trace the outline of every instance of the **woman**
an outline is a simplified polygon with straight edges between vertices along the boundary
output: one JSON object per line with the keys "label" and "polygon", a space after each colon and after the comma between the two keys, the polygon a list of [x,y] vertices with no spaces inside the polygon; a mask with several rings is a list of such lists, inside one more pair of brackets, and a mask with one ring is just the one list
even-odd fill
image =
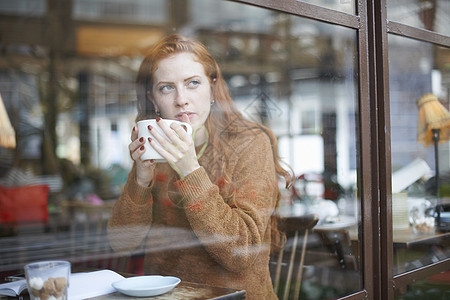
{"label": "woman", "polygon": [[[246,290],[248,299],[275,299],[269,269],[269,261],[271,238],[276,232],[272,215],[279,201],[278,176],[285,177],[288,186],[291,175],[280,166],[275,138],[269,129],[244,119],[234,105],[216,61],[201,43],[176,35],[169,35],[154,46],[143,62],[137,76],[138,120],[157,117],[160,128],[169,136],[170,141],[163,138],[152,128],[148,128],[155,138],[149,142],[168,162],[156,163],[151,160],[141,161],[140,157],[145,151],[144,140],[138,138],[137,126],[133,127],[129,148],[134,165],[122,194],[115,205],[108,226],[108,234],[112,247],[117,250],[132,250],[144,243],[146,253],[144,267],[145,274],[173,275],[187,281]],[[164,121],[165,117],[190,123],[195,131],[191,138],[179,124],[172,123],[170,129]]]}

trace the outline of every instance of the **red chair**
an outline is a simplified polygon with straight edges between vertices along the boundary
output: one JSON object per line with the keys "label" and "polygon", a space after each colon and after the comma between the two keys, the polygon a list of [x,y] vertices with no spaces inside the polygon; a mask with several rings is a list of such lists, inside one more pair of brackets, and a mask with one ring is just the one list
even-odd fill
{"label": "red chair", "polygon": [[48,224],[49,215],[48,210],[48,199],[49,189],[48,185],[30,185],[28,186],[24,186],[8,187],[0,186],[0,225],[10,227],[25,226],[39,224],[44,226]]}

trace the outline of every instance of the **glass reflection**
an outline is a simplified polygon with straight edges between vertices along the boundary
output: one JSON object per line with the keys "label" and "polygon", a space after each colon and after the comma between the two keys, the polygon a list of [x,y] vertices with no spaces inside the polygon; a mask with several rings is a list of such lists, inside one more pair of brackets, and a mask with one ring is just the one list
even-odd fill
{"label": "glass reflection", "polygon": [[333,1],[327,0],[307,0],[303,2],[305,2],[324,7],[332,9],[337,10],[351,14],[355,14],[355,5],[356,1],[348,0]]}
{"label": "glass reflection", "polygon": [[406,286],[398,287],[395,288],[395,298],[393,298],[397,300],[422,299],[433,299],[437,300],[442,299],[448,299],[450,296],[450,287],[449,280],[450,272],[448,271],[433,275],[421,280],[418,280],[415,282]]}
{"label": "glass reflection", "polygon": [[389,20],[399,22],[411,26],[437,32],[442,34],[449,35],[450,33],[448,16],[450,15],[450,2],[446,0],[428,1],[414,0],[416,1],[404,0],[387,0],[387,16]]}
{"label": "glass reflection", "polygon": [[[201,0],[185,1],[183,6],[169,8],[163,1],[122,1],[100,1],[76,0],[69,15],[79,22],[70,24],[71,35],[55,32],[55,41],[67,41],[68,49],[57,49],[60,55],[53,56],[54,44],[14,41],[4,47],[1,77],[2,96],[18,138],[17,150],[0,148],[1,185],[11,187],[34,183],[50,185],[50,190],[41,196],[48,199],[48,217],[34,227],[4,227],[0,241],[11,254],[15,248],[25,249],[23,255],[0,255],[0,272],[13,273],[22,263],[51,256],[71,260],[75,267],[109,268],[142,275],[142,258],[146,250],[140,249],[131,253],[113,252],[105,238],[105,223],[109,218],[111,208],[124,187],[132,162],[129,157],[130,130],[134,124],[136,112],[135,76],[146,50],[168,30],[197,38],[205,44],[218,62],[238,108],[246,118],[267,126],[277,135],[280,155],[295,172],[297,179],[293,190],[283,189],[279,212],[282,217],[296,217],[316,214],[319,222],[306,234],[302,232],[298,237],[300,242],[307,241],[300,292],[303,299],[336,298],[361,289],[361,264],[359,234],[357,227],[360,215],[356,179],[358,171],[357,150],[357,68],[356,31],[234,2]],[[289,235],[284,260],[289,257],[294,237]],[[21,20],[17,20],[10,26],[21,29]],[[353,8],[353,4],[341,1],[344,6]],[[277,262],[272,261],[270,267],[273,272]],[[347,11],[343,6],[330,8]],[[170,245],[162,245],[161,249],[167,250]],[[318,5],[329,6],[322,0]],[[176,239],[176,232],[168,231]],[[295,257],[301,258],[301,249]]]}
{"label": "glass reflection", "polygon": [[[262,10],[261,14],[267,16],[270,27],[259,26],[258,37],[241,31],[227,31],[229,24],[228,20],[211,27],[219,30],[204,29],[198,37],[210,47],[218,61],[223,67],[224,77],[228,78],[229,87],[238,107],[247,118],[268,125],[278,137],[280,154],[294,170],[298,178],[293,191],[285,191],[280,206],[281,213],[297,215],[314,213],[320,216],[320,221],[313,231],[311,239],[320,241],[306,256],[308,273],[304,274],[302,288],[305,292],[305,297],[320,285],[326,293],[331,291],[337,295],[344,295],[350,290],[356,291],[360,285],[358,269],[359,257],[358,232],[355,225],[359,220],[359,208],[356,197],[356,118],[357,80],[355,68],[356,48],[354,31],[317,22]],[[332,278],[344,275],[351,279],[348,286],[335,286]],[[251,13],[244,28],[257,28],[258,21]],[[317,262],[325,257],[332,268],[317,266]],[[213,20],[220,20],[224,17],[218,16]],[[321,280],[320,275],[329,279]],[[342,268],[347,271],[334,271]],[[338,248],[333,248],[336,241]],[[336,251],[342,254],[335,256]]]}
{"label": "glass reflection", "polygon": [[[446,218],[446,212],[438,213],[448,200],[449,164],[448,158],[449,152],[449,144],[447,135],[445,131],[449,126],[450,121],[442,121],[444,133],[436,149],[433,143],[424,145],[418,138],[418,122],[422,117],[421,108],[419,101],[438,100],[443,109],[448,109],[449,72],[445,67],[446,61],[445,56],[449,53],[449,49],[435,46],[431,44],[394,36],[389,36],[390,76],[391,149],[392,161],[392,194],[393,233],[394,261],[394,273],[396,274],[418,268],[449,257],[450,253],[446,239],[447,233],[445,223],[438,227],[437,216]],[[439,189],[436,185],[436,175],[437,165],[439,170]]]}

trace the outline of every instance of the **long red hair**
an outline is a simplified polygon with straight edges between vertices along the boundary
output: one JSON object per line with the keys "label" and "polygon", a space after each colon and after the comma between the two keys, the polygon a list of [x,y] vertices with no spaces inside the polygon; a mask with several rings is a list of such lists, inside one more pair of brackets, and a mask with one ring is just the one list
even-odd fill
{"label": "long red hair", "polygon": [[[138,115],[137,120],[156,117],[155,108],[152,102],[148,98],[148,93],[152,93],[153,75],[156,70],[159,61],[175,54],[184,52],[193,53],[197,61],[202,64],[206,75],[213,86],[213,98],[215,102],[207,119],[205,125],[209,135],[208,144],[212,146],[214,161],[219,163],[212,171],[216,180],[220,179],[230,183],[228,174],[225,173],[227,161],[221,150],[226,148],[227,138],[234,135],[253,134],[257,131],[262,131],[267,134],[271,142],[276,173],[286,181],[286,188],[291,185],[292,174],[283,168],[280,163],[280,159],[278,152],[277,140],[271,130],[263,125],[252,122],[244,118],[235,105],[231,97],[226,83],[215,59],[209,52],[205,45],[194,39],[189,39],[178,34],[172,34],[166,36],[153,46],[144,59],[137,74],[136,84]],[[272,228],[276,230],[276,218],[272,218]],[[279,190],[276,205],[278,206],[280,195]]]}

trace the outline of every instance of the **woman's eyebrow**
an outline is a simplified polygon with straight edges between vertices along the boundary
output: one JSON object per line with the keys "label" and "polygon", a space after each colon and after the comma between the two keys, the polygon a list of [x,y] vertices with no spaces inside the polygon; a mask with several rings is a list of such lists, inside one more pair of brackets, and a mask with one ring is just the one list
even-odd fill
{"label": "woman's eyebrow", "polygon": [[156,86],[167,84],[173,84],[173,82],[167,81],[160,81],[156,83]]}
{"label": "woman's eyebrow", "polygon": [[[160,81],[155,84],[155,86],[157,86],[167,84],[174,84],[174,82],[170,81]],[[192,75],[194,76],[191,76],[183,80],[185,82],[186,82],[193,79],[194,78],[198,78],[201,76],[197,75]]]}
{"label": "woman's eyebrow", "polygon": [[197,75],[192,75],[194,76],[191,76],[187,78],[184,80],[185,82],[190,80],[194,78],[198,78],[201,76]]}

